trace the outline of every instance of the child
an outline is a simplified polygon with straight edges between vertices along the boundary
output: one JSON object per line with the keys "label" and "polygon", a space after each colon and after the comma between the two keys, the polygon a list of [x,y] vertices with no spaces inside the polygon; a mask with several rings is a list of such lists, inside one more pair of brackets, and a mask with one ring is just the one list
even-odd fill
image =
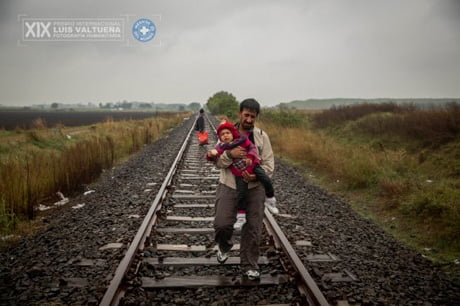
{"label": "child", "polygon": [[206,155],[208,160],[213,161],[219,156],[225,152],[239,146],[246,149],[247,155],[245,159],[235,158],[230,168],[231,171],[235,176],[236,185],[238,194],[237,219],[234,225],[234,229],[241,229],[246,222],[246,207],[247,205],[246,196],[248,188],[248,183],[243,180],[242,173],[245,170],[256,175],[257,179],[263,184],[267,198],[266,203],[274,214],[278,213],[276,206],[276,200],[274,196],[274,190],[270,179],[260,165],[257,148],[246,136],[239,134],[234,125],[227,121],[223,121],[217,129],[219,141],[213,149],[209,150]]}

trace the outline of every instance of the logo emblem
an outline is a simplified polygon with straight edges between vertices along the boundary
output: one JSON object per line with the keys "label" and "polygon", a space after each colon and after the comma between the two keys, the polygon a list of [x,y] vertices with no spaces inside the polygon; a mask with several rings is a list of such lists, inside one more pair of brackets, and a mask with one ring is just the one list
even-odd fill
{"label": "logo emblem", "polygon": [[150,41],[154,37],[156,33],[156,29],[155,25],[151,20],[144,18],[137,20],[134,24],[132,29],[133,35],[137,40],[142,42],[146,42]]}

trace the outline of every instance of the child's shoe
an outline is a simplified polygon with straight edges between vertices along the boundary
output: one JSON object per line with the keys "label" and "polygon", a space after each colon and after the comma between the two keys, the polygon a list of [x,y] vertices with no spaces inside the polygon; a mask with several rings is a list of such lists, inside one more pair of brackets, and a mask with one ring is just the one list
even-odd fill
{"label": "child's shoe", "polygon": [[275,197],[270,197],[272,198],[266,198],[265,201],[265,205],[269,210],[272,214],[278,214],[279,212],[278,208],[276,206],[276,201]]}
{"label": "child's shoe", "polygon": [[237,219],[235,223],[234,224],[234,229],[236,230],[240,230],[246,222],[246,214],[244,213],[237,213]]}

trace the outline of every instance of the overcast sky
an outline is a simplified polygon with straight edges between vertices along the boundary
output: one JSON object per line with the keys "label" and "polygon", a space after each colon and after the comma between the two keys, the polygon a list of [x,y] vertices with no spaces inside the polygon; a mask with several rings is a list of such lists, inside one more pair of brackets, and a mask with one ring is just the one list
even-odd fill
{"label": "overcast sky", "polygon": [[[272,106],[282,102],[312,98],[460,98],[460,0],[352,0],[254,1],[182,0],[146,1],[0,0],[0,105],[27,105],[39,103],[114,102],[125,100],[164,103],[205,103],[210,96],[222,90],[232,93],[239,100],[253,96],[264,106]],[[123,18],[127,20],[125,42],[21,42],[23,34],[20,18],[24,15],[28,17],[67,18]],[[138,42],[132,36],[131,28],[134,21],[145,16],[155,23],[157,30],[155,37],[149,42]]]}

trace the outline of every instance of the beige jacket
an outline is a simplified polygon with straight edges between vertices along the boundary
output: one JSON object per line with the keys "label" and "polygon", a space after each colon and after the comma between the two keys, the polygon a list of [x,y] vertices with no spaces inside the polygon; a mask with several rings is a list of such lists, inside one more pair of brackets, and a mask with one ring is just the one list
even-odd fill
{"label": "beige jacket", "polygon": [[[274,156],[271,144],[268,136],[265,132],[255,126],[253,130],[255,144],[259,152],[260,164],[265,171],[269,177],[272,177],[274,170]],[[232,164],[232,158],[226,154],[222,154],[216,161],[216,167],[222,170],[220,172],[219,182],[233,189],[236,189],[236,185],[234,176],[228,167]],[[248,188],[254,188],[261,183],[258,181],[248,183]]]}

